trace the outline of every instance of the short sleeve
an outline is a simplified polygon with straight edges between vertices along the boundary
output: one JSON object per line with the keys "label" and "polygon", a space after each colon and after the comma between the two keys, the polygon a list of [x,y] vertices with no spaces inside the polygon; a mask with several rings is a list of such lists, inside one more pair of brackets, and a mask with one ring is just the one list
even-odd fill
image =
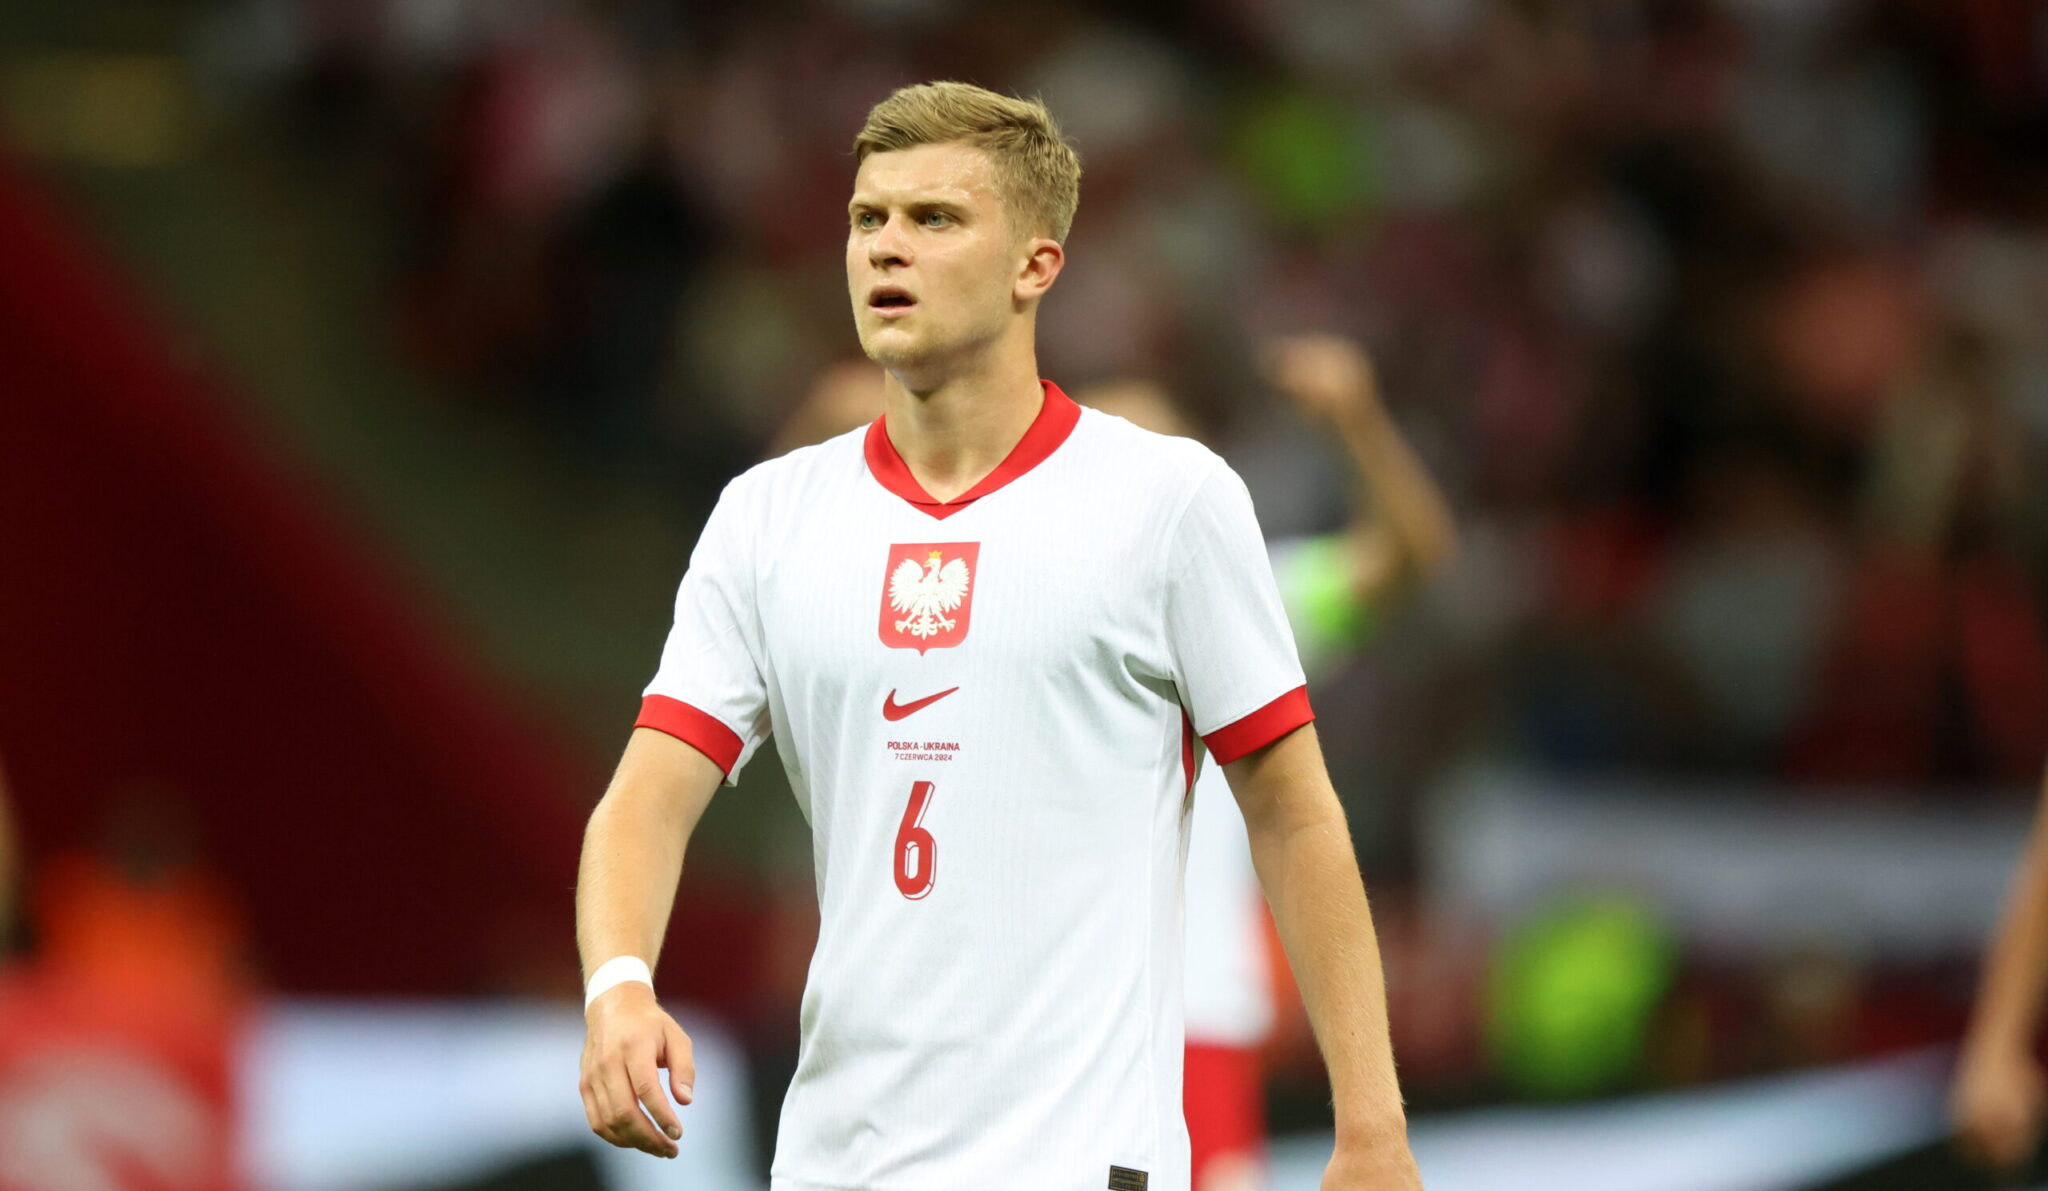
{"label": "short sleeve", "polygon": [[1313,719],[1296,647],[1247,489],[1235,472],[1218,460],[1201,482],[1173,531],[1167,547],[1166,626],[1180,700],[1216,763],[1225,765],[1274,741]]}
{"label": "short sleeve", "polygon": [[690,744],[718,764],[730,786],[768,733],[766,689],[762,673],[758,611],[754,600],[752,535],[748,533],[740,480],[727,485],[698,539],[676,597],[674,619],[655,676],[645,691],[636,726],[656,729]]}

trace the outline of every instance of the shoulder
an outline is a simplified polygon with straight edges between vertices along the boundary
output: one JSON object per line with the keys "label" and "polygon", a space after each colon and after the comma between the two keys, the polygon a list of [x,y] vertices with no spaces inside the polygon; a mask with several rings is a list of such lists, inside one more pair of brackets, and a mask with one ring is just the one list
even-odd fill
{"label": "shoulder", "polygon": [[1227,520],[1238,506],[1249,507],[1249,495],[1241,478],[1220,455],[1198,440],[1148,431],[1123,418],[1093,410],[1085,410],[1081,426],[1091,430],[1090,439],[1098,464],[1123,478],[1122,490],[1146,501],[1158,517],[1157,528],[1170,542],[1180,537],[1193,512],[1201,511],[1194,521]]}
{"label": "shoulder", "polygon": [[864,425],[824,441],[792,450],[784,454],[757,463],[729,480],[719,499],[720,507],[742,517],[764,518],[773,516],[778,508],[798,507],[819,495],[819,490],[858,476],[863,467],[862,444],[868,428]]}
{"label": "shoulder", "polygon": [[1141,427],[1121,417],[1084,406],[1076,431],[1077,440],[1087,445],[1091,461],[1130,475],[1175,503],[1183,503],[1218,472],[1232,474],[1226,462],[1210,448],[1195,439],[1158,433]]}

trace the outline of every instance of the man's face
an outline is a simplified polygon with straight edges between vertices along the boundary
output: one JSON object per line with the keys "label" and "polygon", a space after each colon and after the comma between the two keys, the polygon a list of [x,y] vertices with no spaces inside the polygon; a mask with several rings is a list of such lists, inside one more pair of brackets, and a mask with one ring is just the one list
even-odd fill
{"label": "man's face", "polygon": [[998,338],[1021,314],[1015,288],[1030,253],[1029,241],[1011,225],[997,186],[994,165],[987,152],[958,142],[871,154],[859,168],[850,205],[846,263],[850,295],[864,353],[887,369],[917,373],[973,353]]}

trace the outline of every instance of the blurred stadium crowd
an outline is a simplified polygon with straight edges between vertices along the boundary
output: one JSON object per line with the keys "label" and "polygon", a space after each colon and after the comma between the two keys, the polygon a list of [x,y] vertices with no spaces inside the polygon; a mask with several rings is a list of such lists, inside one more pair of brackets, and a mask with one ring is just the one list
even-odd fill
{"label": "blurred stadium crowd", "polygon": [[[1956,1036],[1972,989],[1969,945],[1893,954],[1867,940],[1829,938],[1790,950],[1703,945],[1627,889],[1536,907],[1525,922],[1450,922],[1431,904],[1424,837],[1433,799],[1481,761],[1554,781],[1623,784],[1652,801],[1739,801],[1768,834],[1774,808],[1902,808],[1908,818],[2010,806],[2048,756],[2048,649],[2042,634],[2048,511],[2048,22],[2028,0],[1581,0],[1210,0],[1182,5],[847,0],[710,5],[661,0],[226,0],[195,6],[180,49],[239,150],[363,180],[376,194],[388,340],[432,394],[477,421],[522,423],[596,473],[657,487],[697,514],[788,427],[852,351],[840,258],[852,132],[865,107],[902,81],[949,76],[1045,98],[1079,148],[1086,172],[1068,270],[1041,317],[1041,371],[1070,389],[1134,377],[1163,383],[1249,483],[1270,536],[1330,529],[1347,508],[1342,468],[1257,380],[1258,347],[1276,334],[1332,330],[1369,345],[1389,405],[1452,498],[1465,544],[1457,563],[1315,696],[1330,762],[1357,829],[1388,961],[1402,1073],[1420,1107],[1502,1096],[1603,1093],[1847,1059]],[[789,1044],[802,947],[771,946],[747,982],[704,999]],[[1303,1021],[1275,1040],[1276,1104],[1313,1119],[1323,1098]],[[1555,979],[1604,989],[1605,1022],[1555,1025],[1534,1004]],[[1555,1029],[1618,1053],[1556,1066],[1538,1035]]]}
{"label": "blurred stadium crowd", "polygon": [[702,500],[759,451],[816,374],[849,352],[838,267],[850,116],[898,80],[951,73],[1045,96],[1084,152],[1088,182],[1071,275],[1045,313],[1044,371],[1075,386],[1135,375],[1163,381],[1223,437],[1276,535],[1328,525],[1343,507],[1300,430],[1257,397],[1253,353],[1263,336],[1307,327],[1360,335],[1482,548],[1430,608],[1384,714],[1362,714],[1377,784],[1428,770],[1478,736],[1548,766],[1721,772],[1807,783],[2017,783],[2038,772],[2048,707],[2035,575],[2047,526],[2037,469],[2048,429],[2048,254],[2039,15],[2025,3],[1860,3],[1211,3],[1179,9],[848,0],[828,5],[266,3],[249,8],[241,62],[286,100],[288,147],[392,174],[395,328],[416,363],[474,402],[548,420],[586,448],[684,477]]}
{"label": "blurred stadium crowd", "polygon": [[1729,778],[1783,789],[2007,789],[2038,774],[2048,730],[2039,576],[2048,521],[2037,476],[2048,441],[2048,91],[2038,13],[2023,3],[1260,3],[980,6],[853,0],[829,5],[262,6],[261,76],[288,98],[290,145],[393,172],[396,327],[413,359],[472,402],[545,422],[610,462],[681,477],[705,503],[849,345],[837,272],[849,116],[899,80],[950,74],[1045,97],[1082,150],[1088,174],[1070,274],[1044,313],[1043,371],[1073,386],[1137,375],[1167,384],[1249,479],[1269,533],[1328,528],[1345,496],[1307,431],[1259,394],[1252,362],[1263,337],[1304,327],[1353,333],[1371,344],[1390,400],[1459,505],[1467,558],[1370,656],[1318,698],[1378,876],[1412,874],[1412,812],[1454,764],[1480,750],[1555,772]]}

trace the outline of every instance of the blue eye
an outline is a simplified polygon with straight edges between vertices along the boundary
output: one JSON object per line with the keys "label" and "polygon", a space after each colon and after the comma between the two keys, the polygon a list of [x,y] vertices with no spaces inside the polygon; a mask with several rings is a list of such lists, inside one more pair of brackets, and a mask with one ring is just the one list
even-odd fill
{"label": "blue eye", "polygon": [[925,226],[934,228],[942,226],[947,222],[948,218],[943,212],[932,211],[927,213],[924,219]]}
{"label": "blue eye", "polygon": [[873,230],[875,217],[874,212],[861,212],[855,216],[855,226],[862,230]]}

